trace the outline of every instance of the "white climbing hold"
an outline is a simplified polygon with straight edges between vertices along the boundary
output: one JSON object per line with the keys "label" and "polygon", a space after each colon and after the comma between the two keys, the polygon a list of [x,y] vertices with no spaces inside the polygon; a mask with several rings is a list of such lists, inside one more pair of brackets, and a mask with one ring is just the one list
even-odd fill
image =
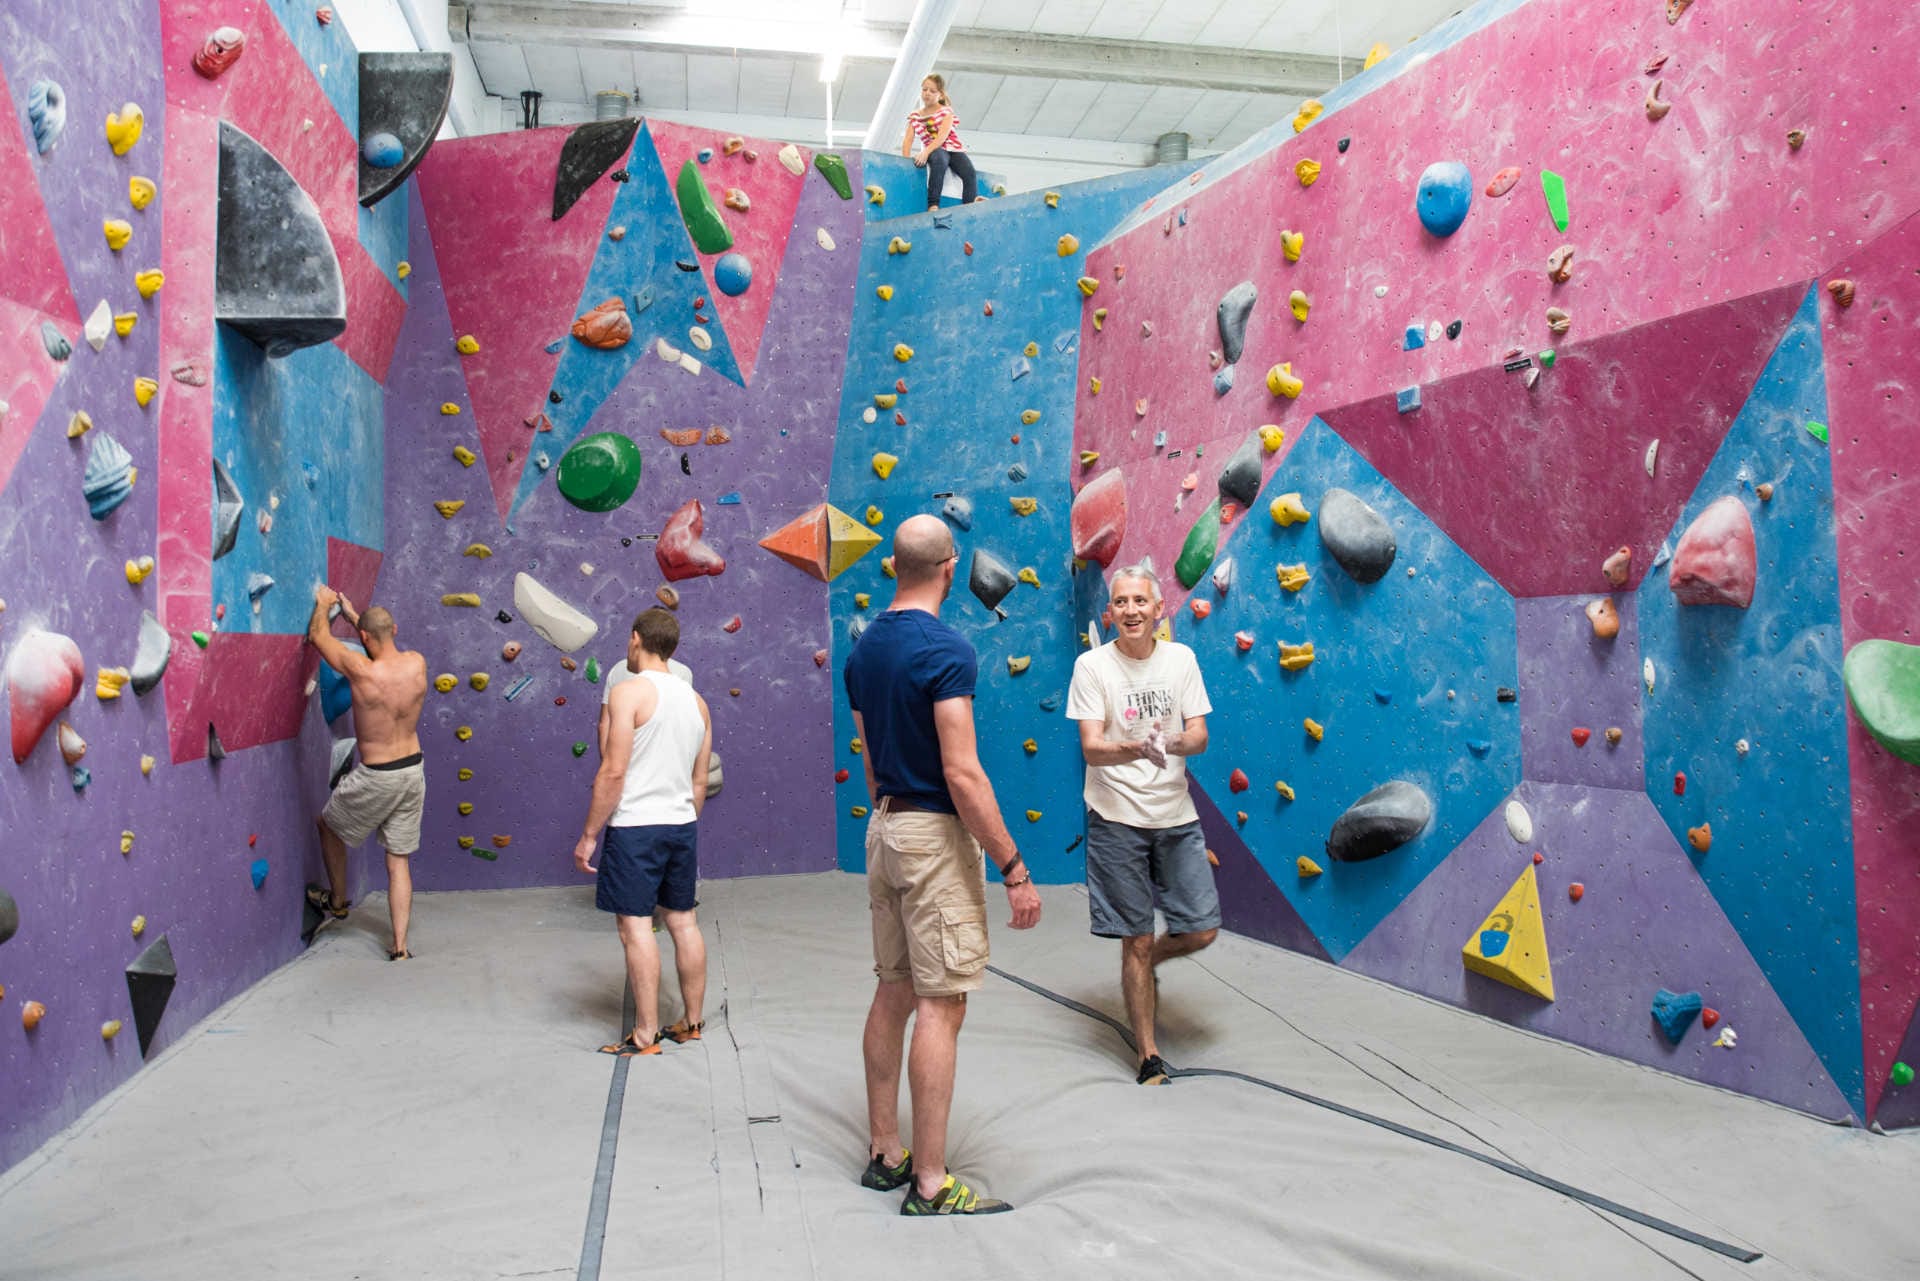
{"label": "white climbing hold", "polygon": [[107,338],[113,331],[113,314],[108,302],[102,299],[85,323],[83,330],[86,342],[97,352],[102,351]]}
{"label": "white climbing hold", "polygon": [[563,600],[525,572],[516,574],[514,582],[514,602],[520,615],[536,633],[563,652],[574,652],[592,640],[600,628],[594,620]]}
{"label": "white climbing hold", "polygon": [[702,366],[701,362],[689,353],[683,353],[679,355],[677,363],[681,369],[692,375],[697,375],[701,372]]}
{"label": "white climbing hold", "polygon": [[877,411],[874,407],[870,406],[863,411],[862,418],[864,422],[870,425],[877,421]]}
{"label": "white climbing hold", "polygon": [[787,143],[778,151],[777,156],[781,163],[795,176],[801,176],[804,171],[804,163],[797,147],[791,143]]}
{"label": "white climbing hold", "polygon": [[1751,745],[1748,739],[1741,738],[1733,745],[1737,755],[1744,758],[1751,751]]}
{"label": "white climbing hold", "polygon": [[1660,441],[1656,437],[1647,447],[1644,457],[1644,469],[1649,478],[1655,475],[1656,462]]}
{"label": "white climbing hold", "polygon": [[1388,287],[1383,284],[1375,287],[1373,292],[1376,298],[1386,298],[1388,291]]}
{"label": "white climbing hold", "polygon": [[1510,834],[1517,843],[1526,844],[1532,841],[1534,832],[1532,819],[1526,808],[1518,800],[1509,802],[1505,808],[1505,823]]}
{"label": "white climbing hold", "polygon": [[1642,672],[1645,689],[1650,695],[1655,689],[1657,672],[1653,661],[1651,657],[1644,659]]}
{"label": "white climbing hold", "polygon": [[816,227],[816,241],[824,251],[831,252],[836,249],[836,243],[825,227]]}
{"label": "white climbing hold", "polygon": [[661,361],[671,364],[676,362],[681,354],[679,350],[671,345],[663,338],[657,338],[656,343],[656,353]]}
{"label": "white climbing hold", "polygon": [[1443,337],[1445,330],[1441,322],[1436,319],[1429,322],[1426,328],[1426,337],[1429,342],[1437,342]]}
{"label": "white climbing hold", "polygon": [[707,330],[699,326],[694,326],[689,329],[688,334],[692,346],[703,352],[712,349],[712,339]]}
{"label": "white climbing hold", "polygon": [[1729,1026],[1724,1026],[1712,1045],[1719,1048],[1732,1049],[1737,1047],[1737,1033]]}

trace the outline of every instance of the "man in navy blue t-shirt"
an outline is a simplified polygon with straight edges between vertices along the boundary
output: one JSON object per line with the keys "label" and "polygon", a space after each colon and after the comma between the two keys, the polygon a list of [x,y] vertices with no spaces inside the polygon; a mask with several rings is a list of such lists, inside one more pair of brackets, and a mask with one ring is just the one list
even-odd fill
{"label": "man in navy blue t-shirt", "polygon": [[[845,679],[873,803],[866,844],[877,987],[863,1041],[871,1142],[863,1185],[883,1192],[909,1184],[902,1215],[993,1213],[1012,1206],[980,1195],[945,1169],[945,1145],[959,1030],[965,1014],[967,993],[980,987],[988,955],[982,844],[1002,874],[1016,930],[1033,927],[1041,916],[1041,899],[1000,815],[992,787],[978,759],[972,709],[977,660],[970,644],[937,616],[952,587],[958,556],[946,523],[928,514],[903,521],[894,538],[895,599],[867,628],[846,665]],[[909,1015],[913,1016],[913,1149],[901,1143],[898,1109],[903,1040]]]}

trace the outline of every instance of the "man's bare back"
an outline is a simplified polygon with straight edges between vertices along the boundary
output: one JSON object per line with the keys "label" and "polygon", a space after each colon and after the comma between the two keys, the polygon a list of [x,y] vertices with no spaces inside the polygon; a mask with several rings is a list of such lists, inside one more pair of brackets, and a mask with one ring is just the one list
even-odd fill
{"label": "man's bare back", "polygon": [[346,674],[351,689],[355,731],[361,760],[370,766],[404,758],[421,752],[417,729],[427,685],[425,659],[419,652],[392,649],[355,667]]}

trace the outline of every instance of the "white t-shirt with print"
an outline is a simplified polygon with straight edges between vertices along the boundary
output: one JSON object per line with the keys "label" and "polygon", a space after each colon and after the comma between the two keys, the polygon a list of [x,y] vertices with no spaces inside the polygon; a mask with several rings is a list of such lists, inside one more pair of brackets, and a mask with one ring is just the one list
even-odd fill
{"label": "white t-shirt with print", "polygon": [[[1101,721],[1106,739],[1124,742],[1144,741],[1156,720],[1169,738],[1182,731],[1186,719],[1210,714],[1211,707],[1193,650],[1178,642],[1160,640],[1146,660],[1133,660],[1120,652],[1116,642],[1109,642],[1077,658],[1068,696],[1067,717],[1074,721]],[[1117,765],[1087,765],[1084,793],[1085,804],[1105,820],[1148,829],[1165,829],[1199,820],[1186,786],[1184,757],[1170,755],[1164,768],[1144,758]]]}

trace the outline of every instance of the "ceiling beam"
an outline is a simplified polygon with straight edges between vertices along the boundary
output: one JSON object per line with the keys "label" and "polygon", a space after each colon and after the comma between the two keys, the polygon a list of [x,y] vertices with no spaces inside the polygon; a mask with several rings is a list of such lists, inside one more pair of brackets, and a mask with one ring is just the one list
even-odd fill
{"label": "ceiling beam", "polygon": [[[1332,57],[1126,40],[1072,38],[984,29],[955,29],[948,33],[937,58],[940,69],[1055,79],[1101,81],[1300,96],[1324,93],[1339,82],[1339,63]],[[643,6],[613,6],[576,0],[474,0],[465,7],[464,34],[470,41],[704,54],[759,53],[817,57],[828,51],[829,33],[818,25],[761,19],[745,24]],[[848,31],[843,60],[896,62],[905,44],[907,28],[894,24],[864,24]]]}

